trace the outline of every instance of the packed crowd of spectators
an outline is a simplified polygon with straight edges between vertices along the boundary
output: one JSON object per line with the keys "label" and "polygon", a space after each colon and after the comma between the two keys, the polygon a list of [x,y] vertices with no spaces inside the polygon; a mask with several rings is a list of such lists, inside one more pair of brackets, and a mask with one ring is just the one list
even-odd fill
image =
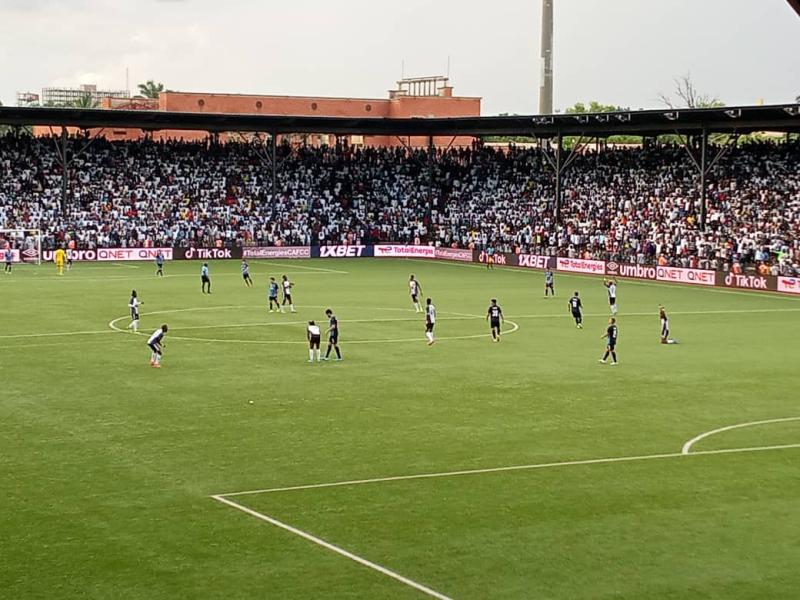
{"label": "packed crowd of spectators", "polygon": [[740,266],[793,274],[800,260],[800,142],[750,143],[730,149],[708,175],[707,226],[699,228],[699,187],[697,170],[681,146],[630,147],[578,153],[562,178],[561,226],[557,227],[553,172],[541,150],[534,148],[459,148],[435,151],[391,148],[278,147],[276,193],[272,194],[272,171],[262,149],[250,143],[122,142],[93,141],[69,166],[67,204],[62,208],[62,172],[53,140],[10,135],[0,139],[0,228],[41,228],[45,248],[74,240],[78,248],[119,246],[310,245],[391,242],[494,249],[504,251],[716,268]]}

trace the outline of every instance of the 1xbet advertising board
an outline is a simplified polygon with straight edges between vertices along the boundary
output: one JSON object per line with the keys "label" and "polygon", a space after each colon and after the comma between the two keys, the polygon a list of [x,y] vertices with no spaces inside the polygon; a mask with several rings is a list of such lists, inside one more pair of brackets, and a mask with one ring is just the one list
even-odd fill
{"label": "1xbet advertising board", "polygon": [[360,245],[335,245],[331,246],[311,247],[311,256],[315,258],[349,258],[370,257],[374,256],[374,249],[372,246]]}

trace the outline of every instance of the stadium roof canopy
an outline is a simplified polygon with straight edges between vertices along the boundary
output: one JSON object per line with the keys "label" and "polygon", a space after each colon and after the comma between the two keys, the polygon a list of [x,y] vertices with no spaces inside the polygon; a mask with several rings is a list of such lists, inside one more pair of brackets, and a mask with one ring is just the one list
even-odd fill
{"label": "stadium roof canopy", "polygon": [[554,115],[438,118],[356,118],[205,113],[130,110],[0,107],[0,125],[41,125],[57,127],[67,126],[82,128],[132,128],[148,130],[197,130],[215,132],[317,133],[412,136],[489,135],[526,135],[549,138],[559,135],[602,137],[621,134],[649,136],[674,133],[729,132],[747,133],[757,131],[800,132],[800,104],[729,107],[700,109],[669,109]]}

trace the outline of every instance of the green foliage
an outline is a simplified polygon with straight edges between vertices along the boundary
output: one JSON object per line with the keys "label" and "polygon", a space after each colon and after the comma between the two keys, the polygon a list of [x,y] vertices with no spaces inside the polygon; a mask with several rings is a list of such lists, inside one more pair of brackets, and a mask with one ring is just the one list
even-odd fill
{"label": "green foliage", "polygon": [[147,98],[158,99],[161,92],[163,92],[165,88],[164,84],[160,82],[157,83],[151,79],[143,83],[138,84],[138,88],[141,95]]}
{"label": "green foliage", "polygon": [[567,114],[600,113],[607,112],[613,112],[627,110],[622,107],[617,105],[607,104],[603,104],[595,100],[591,100],[587,105],[582,102],[578,102],[572,106],[567,108],[565,112]]}

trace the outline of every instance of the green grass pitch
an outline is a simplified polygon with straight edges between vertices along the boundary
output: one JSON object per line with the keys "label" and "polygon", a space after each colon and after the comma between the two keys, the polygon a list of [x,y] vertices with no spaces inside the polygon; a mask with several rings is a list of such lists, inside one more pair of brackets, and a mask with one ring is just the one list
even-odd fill
{"label": "green grass pitch", "polygon": [[[168,263],[164,279],[156,279],[152,264],[80,264],[60,278],[51,265],[21,267],[0,279],[0,466],[0,597],[12,599],[337,598],[425,598],[425,592],[210,497],[215,494],[352,480],[575,461],[579,464],[313,488],[228,497],[251,511],[281,521],[450,598],[600,599],[797,598],[800,585],[800,446],[800,420],[732,429],[697,441],[694,456],[680,456],[682,444],[702,433],[735,424],[799,417],[800,300],[782,296],[619,281],[619,367],[598,364],[608,312],[605,289],[598,278],[556,275],[557,298],[544,300],[542,273],[459,264],[394,260],[252,262],[256,288],[244,288],[237,261],[211,263],[213,295],[200,294],[199,263]],[[343,362],[308,365],[304,322],[323,321],[328,306],[340,317]],[[162,370],[150,369],[144,335],[115,332],[109,324],[126,329],[128,295],[134,287],[143,301],[142,334],[169,323]],[[438,308],[437,345],[425,344],[423,319],[412,311],[406,282],[413,272]],[[266,312],[266,277],[285,273],[295,282],[296,315]],[[491,297],[497,297],[508,319],[502,344],[490,343],[485,313]],[[657,304],[666,304],[677,346],[660,345]],[[585,330],[575,329],[565,303],[579,289],[585,305]],[[783,449],[713,453],[707,451],[772,447]],[[627,457],[642,459],[602,462],[584,461]]]}

